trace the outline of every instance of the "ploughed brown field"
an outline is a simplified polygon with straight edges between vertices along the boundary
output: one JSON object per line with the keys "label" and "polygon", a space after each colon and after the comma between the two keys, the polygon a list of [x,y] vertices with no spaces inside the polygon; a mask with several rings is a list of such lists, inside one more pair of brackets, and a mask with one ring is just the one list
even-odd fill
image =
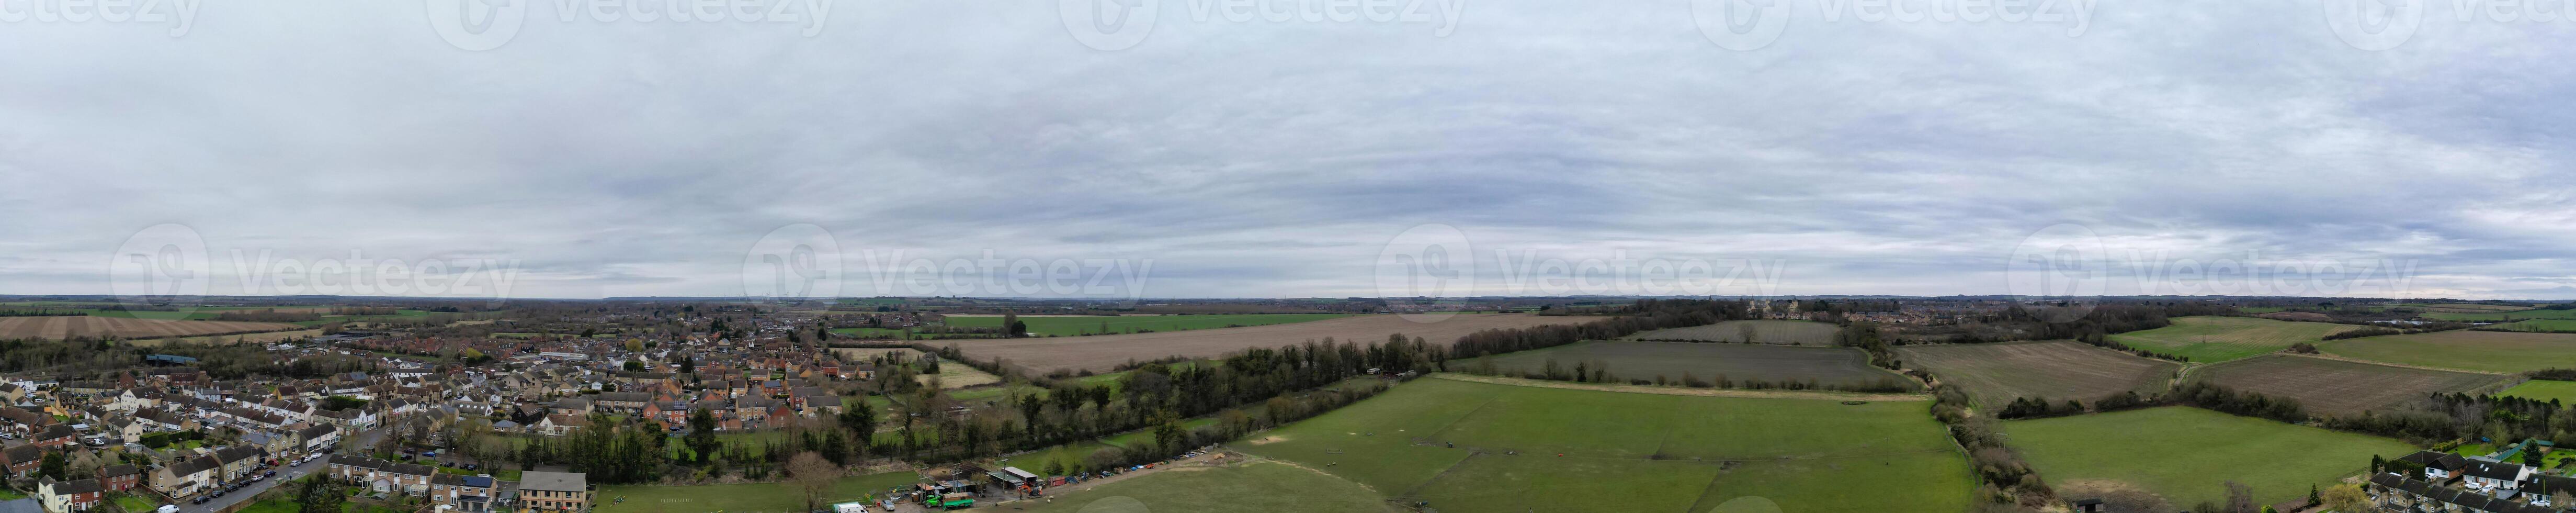
{"label": "ploughed brown field", "polygon": [[307,329],[301,325],[283,323],[138,319],[95,316],[52,316],[48,317],[0,317],[0,339],[61,339],[75,337],[155,338],[278,331]]}
{"label": "ploughed brown field", "polygon": [[1011,339],[966,339],[930,341],[938,345],[956,344],[969,358],[980,360],[1001,358],[1011,365],[1039,373],[1061,369],[1106,372],[1130,360],[1147,360],[1176,355],[1195,358],[1214,358],[1233,351],[1256,347],[1273,348],[1331,337],[1338,342],[1384,342],[1391,333],[1423,338],[1438,345],[1452,342],[1462,336],[1481,330],[1559,324],[1579,324],[1604,319],[1596,316],[1543,316],[1519,313],[1500,314],[1457,314],[1432,322],[1417,322],[1398,315],[1378,314],[1274,325],[1131,334]]}
{"label": "ploughed brown field", "polygon": [[2179,363],[2152,359],[2072,341],[2000,343],[1903,346],[1893,348],[1907,367],[1925,369],[1942,382],[1958,386],[1984,407],[1999,407],[2021,397],[2042,397],[2057,402],[2074,399],[2089,404],[2101,398],[2127,391],[2135,391],[2144,397],[2163,390]]}
{"label": "ploughed brown field", "polygon": [[2312,413],[2352,415],[2366,410],[2384,412],[2425,398],[2434,393],[2462,392],[2489,385],[2501,384],[2506,376],[2391,366],[2288,354],[2273,354],[2213,365],[2192,372],[2195,378],[2233,389],[2295,399]]}

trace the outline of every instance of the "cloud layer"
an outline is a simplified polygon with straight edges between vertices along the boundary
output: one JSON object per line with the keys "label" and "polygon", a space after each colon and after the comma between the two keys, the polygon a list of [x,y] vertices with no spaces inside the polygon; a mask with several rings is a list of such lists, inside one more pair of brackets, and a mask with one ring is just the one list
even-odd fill
{"label": "cloud layer", "polygon": [[[2403,262],[2407,296],[2576,298],[2576,170],[2570,170],[2576,83],[2565,57],[2576,22],[2455,21],[2444,2],[2402,46],[2361,51],[2331,32],[2319,2],[2137,2],[2096,5],[2080,36],[2067,24],[1828,21],[1803,0],[1780,39],[1752,52],[1719,48],[1693,24],[1692,3],[1465,2],[1446,37],[1438,22],[1198,20],[1193,0],[1168,0],[1143,41],[1115,52],[1086,47],[1055,2],[834,2],[811,38],[799,23],[562,20],[557,2],[529,3],[526,22],[506,44],[480,53],[451,46],[412,2],[207,4],[180,37],[163,24],[19,21],[0,31],[0,218],[0,293],[109,293],[118,248],[147,226],[176,222],[203,236],[217,293],[235,293],[233,250],[291,258],[498,259],[518,270],[515,297],[747,294],[747,255],[779,227],[809,223],[832,233],[823,261],[853,279],[865,251],[912,257],[1153,261],[1140,295],[1160,297],[1379,296],[1389,240],[1418,225],[1454,225],[1470,244],[1479,293],[1508,293],[1497,251],[1573,261],[1615,258],[1777,263],[1777,278],[1756,291],[1779,294],[1979,294],[2016,292],[2005,274],[2030,235],[2063,223],[2087,228],[2119,265],[2103,293],[2330,293],[2336,290],[2181,290],[2126,279],[2135,268],[2236,259],[2262,263]],[[841,294],[905,293],[850,279]]]}

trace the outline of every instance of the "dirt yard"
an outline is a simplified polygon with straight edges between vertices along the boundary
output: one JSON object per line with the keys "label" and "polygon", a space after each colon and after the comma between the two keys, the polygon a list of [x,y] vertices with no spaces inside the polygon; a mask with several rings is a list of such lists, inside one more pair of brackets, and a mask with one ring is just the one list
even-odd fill
{"label": "dirt yard", "polygon": [[171,320],[141,319],[95,316],[0,317],[0,339],[30,338],[53,339],[84,337],[157,338],[297,330],[304,330],[303,326],[281,323]]}
{"label": "dirt yard", "polygon": [[1579,324],[1601,318],[1582,316],[1543,316],[1516,314],[1461,314],[1430,322],[1420,322],[1396,315],[1366,315],[1316,321],[1259,326],[1115,335],[1011,339],[966,339],[936,342],[956,344],[970,358],[982,360],[1000,357],[1012,365],[1038,373],[1061,369],[1107,372],[1122,363],[1177,355],[1194,358],[1210,358],[1251,347],[1276,347],[1326,339],[1364,343],[1384,340],[1391,334],[1420,337],[1435,343],[1448,343],[1479,330],[1559,324]]}

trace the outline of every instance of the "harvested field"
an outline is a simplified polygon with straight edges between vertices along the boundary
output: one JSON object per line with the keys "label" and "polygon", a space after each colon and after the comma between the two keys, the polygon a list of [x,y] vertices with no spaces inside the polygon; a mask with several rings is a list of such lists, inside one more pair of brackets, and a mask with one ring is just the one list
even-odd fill
{"label": "harvested field", "polygon": [[2196,316],[2174,318],[2172,326],[2110,335],[2110,340],[2136,348],[2188,358],[2192,362],[2210,363],[2237,359],[2281,350],[2300,342],[2317,343],[2326,335],[2360,328],[2352,325],[2284,321],[2249,317]]}
{"label": "harvested field", "polygon": [[1895,347],[1896,354],[1910,368],[1924,369],[1943,382],[1959,386],[1982,405],[1999,406],[2021,397],[2042,397],[2059,400],[2074,399],[2088,402],[2125,391],[2135,391],[2145,396],[2163,390],[2179,364],[2070,341],[2057,342],[1962,344]]}
{"label": "harvested field", "polygon": [[294,324],[279,323],[161,320],[92,316],[66,317],[0,317],[0,339],[19,339],[23,338],[56,339],[84,337],[156,338],[296,330],[305,328]]}
{"label": "harvested field", "polygon": [[2576,368],[2576,334],[2526,333],[2463,330],[2371,337],[2333,341],[2318,345],[2321,351],[2328,354],[2388,363],[2470,371],[2510,373],[2550,368]]}
{"label": "harvested field", "polygon": [[1741,320],[1721,322],[1709,325],[1658,330],[1639,333],[1622,338],[1630,340],[1690,341],[1824,346],[1833,345],[1840,328],[1834,324],[1795,320]]}
{"label": "harvested field", "polygon": [[1597,366],[1605,365],[1618,383],[1638,379],[1653,380],[1660,376],[1679,384],[1686,374],[1701,380],[1744,382],[1748,381],[1813,383],[1830,388],[1864,387],[1914,389],[1912,379],[1869,365],[1866,354],[1855,348],[1778,346],[1761,344],[1617,341],[1589,341],[1564,346],[1503,354],[1451,362],[1451,369],[1484,369],[1489,362],[1494,370],[1514,374],[1541,372],[1551,360],[1569,374],[1578,363]]}
{"label": "harvested field", "polygon": [[1177,355],[1194,358],[1210,358],[1252,347],[1270,348],[1330,338],[1363,343],[1385,340],[1391,334],[1420,337],[1441,345],[1480,330],[1559,324],[1581,324],[1602,318],[1585,316],[1542,316],[1527,314],[1475,314],[1450,316],[1433,322],[1419,322],[1395,315],[1364,315],[1306,322],[1260,326],[1098,336],[1007,339],[964,339],[942,342],[955,344],[969,357],[981,360],[1003,358],[1010,364],[1042,374],[1057,369],[1106,371],[1131,360],[1147,360]]}
{"label": "harvested field", "polygon": [[2354,415],[2366,410],[2385,412],[2425,398],[2432,393],[2459,392],[2502,382],[2504,376],[2400,367],[2279,353],[2211,366],[2194,371],[2194,378],[2233,389],[2295,399],[2312,412],[2339,415]]}

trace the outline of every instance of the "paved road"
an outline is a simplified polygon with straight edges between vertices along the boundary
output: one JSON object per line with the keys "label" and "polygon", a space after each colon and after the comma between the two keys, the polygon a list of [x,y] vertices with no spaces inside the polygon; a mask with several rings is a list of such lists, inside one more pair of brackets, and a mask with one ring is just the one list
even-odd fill
{"label": "paved road", "polygon": [[[292,476],[299,477],[327,471],[329,457],[325,457],[300,465],[278,467],[270,469],[278,472],[277,476],[256,482],[201,505],[190,504],[186,501],[178,502],[180,513],[210,513],[224,510],[235,504],[250,500],[272,487],[287,480]],[[372,447],[385,433],[384,428],[360,432],[359,447]]]}

